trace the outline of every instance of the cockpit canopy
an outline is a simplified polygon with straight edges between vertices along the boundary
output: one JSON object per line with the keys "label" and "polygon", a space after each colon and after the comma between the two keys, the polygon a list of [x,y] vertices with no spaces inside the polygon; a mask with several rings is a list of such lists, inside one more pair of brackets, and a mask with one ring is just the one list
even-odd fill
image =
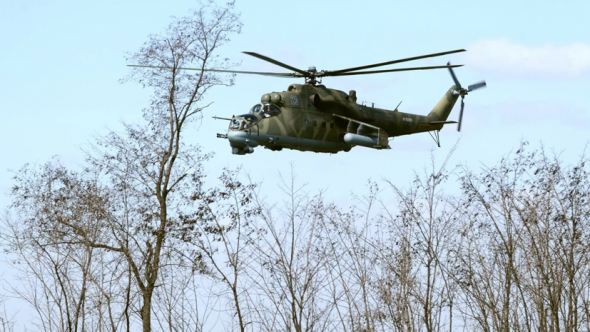
{"label": "cockpit canopy", "polygon": [[280,111],[278,107],[272,104],[266,102],[262,102],[253,106],[250,111],[251,114],[259,115],[264,118],[267,118],[281,114],[280,113]]}
{"label": "cockpit canopy", "polygon": [[257,122],[265,118],[275,117],[281,113],[278,107],[269,103],[263,102],[253,106],[248,114],[244,114],[233,117],[230,123],[229,128],[231,130],[246,130],[250,129],[255,126]]}
{"label": "cockpit canopy", "polygon": [[249,129],[255,125],[258,121],[258,119],[255,115],[251,114],[241,114],[243,115],[234,116],[230,123],[229,129],[232,130],[245,130]]}

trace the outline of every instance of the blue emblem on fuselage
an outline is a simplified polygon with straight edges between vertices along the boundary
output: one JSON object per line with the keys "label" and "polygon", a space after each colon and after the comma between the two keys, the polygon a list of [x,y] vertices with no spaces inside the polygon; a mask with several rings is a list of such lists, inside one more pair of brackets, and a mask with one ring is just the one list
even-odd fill
{"label": "blue emblem on fuselage", "polygon": [[298,106],[299,104],[299,100],[297,96],[293,95],[290,96],[291,101],[291,105],[295,105]]}

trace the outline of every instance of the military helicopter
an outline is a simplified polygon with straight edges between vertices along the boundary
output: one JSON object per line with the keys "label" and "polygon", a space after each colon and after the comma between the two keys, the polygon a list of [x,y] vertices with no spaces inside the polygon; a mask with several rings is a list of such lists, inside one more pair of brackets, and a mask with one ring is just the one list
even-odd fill
{"label": "military helicopter", "polygon": [[[255,147],[262,146],[273,151],[280,151],[284,148],[296,150],[328,153],[347,152],[353,147],[360,146],[376,149],[390,149],[389,142],[390,137],[426,132],[430,133],[436,144],[440,147],[439,132],[445,124],[454,124],[458,121],[446,121],[458,98],[461,97],[461,105],[457,128],[460,132],[464,108],[464,97],[470,92],[486,86],[485,80],[464,88],[459,82],[452,69],[463,65],[415,67],[367,71],[367,69],[404,62],[456,53],[466,51],[462,49],[425,55],[332,71],[323,70],[318,72],[314,66],[305,71],[291,66],[257,53],[249,52],[244,53],[293,71],[288,73],[261,72],[207,69],[209,71],[242,74],[252,74],[276,77],[297,77],[306,79],[304,84],[290,84],[286,91],[262,94],[260,102],[251,107],[248,113],[225,118],[216,116],[213,118],[230,121],[227,134],[217,134],[218,138],[228,139],[233,154],[242,155],[253,153]],[[350,90],[348,94],[339,90],[327,88],[321,84],[322,78],[404,71],[439,69],[446,68],[450,71],[454,83],[428,115],[421,115],[399,112],[397,107],[391,111],[357,103],[356,90]],[[201,70],[193,68],[181,68],[188,70]]]}

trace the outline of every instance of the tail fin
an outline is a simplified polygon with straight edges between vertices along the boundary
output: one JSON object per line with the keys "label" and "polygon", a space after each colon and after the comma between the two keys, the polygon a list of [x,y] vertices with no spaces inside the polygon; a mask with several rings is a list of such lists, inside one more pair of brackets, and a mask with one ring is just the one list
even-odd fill
{"label": "tail fin", "polygon": [[429,120],[434,121],[445,121],[448,117],[455,104],[459,97],[459,95],[453,93],[457,88],[454,84],[445,94],[442,98],[428,115]]}

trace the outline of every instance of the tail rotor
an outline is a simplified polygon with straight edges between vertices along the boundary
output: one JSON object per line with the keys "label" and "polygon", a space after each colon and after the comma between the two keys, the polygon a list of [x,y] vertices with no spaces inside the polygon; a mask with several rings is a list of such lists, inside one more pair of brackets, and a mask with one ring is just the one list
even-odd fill
{"label": "tail rotor", "polygon": [[[456,89],[453,93],[461,96],[461,105],[457,129],[459,133],[461,130],[462,121],[464,108],[464,97],[470,92],[487,86],[485,80],[468,86],[467,89],[463,88],[457,78],[452,68],[448,68],[456,87]],[[450,66],[450,62],[448,62],[447,65]]]}
{"label": "tail rotor", "polygon": [[463,95],[461,101],[461,106],[459,116],[458,125],[457,129],[459,133],[461,130],[462,119],[463,115],[464,108],[464,104]]}

